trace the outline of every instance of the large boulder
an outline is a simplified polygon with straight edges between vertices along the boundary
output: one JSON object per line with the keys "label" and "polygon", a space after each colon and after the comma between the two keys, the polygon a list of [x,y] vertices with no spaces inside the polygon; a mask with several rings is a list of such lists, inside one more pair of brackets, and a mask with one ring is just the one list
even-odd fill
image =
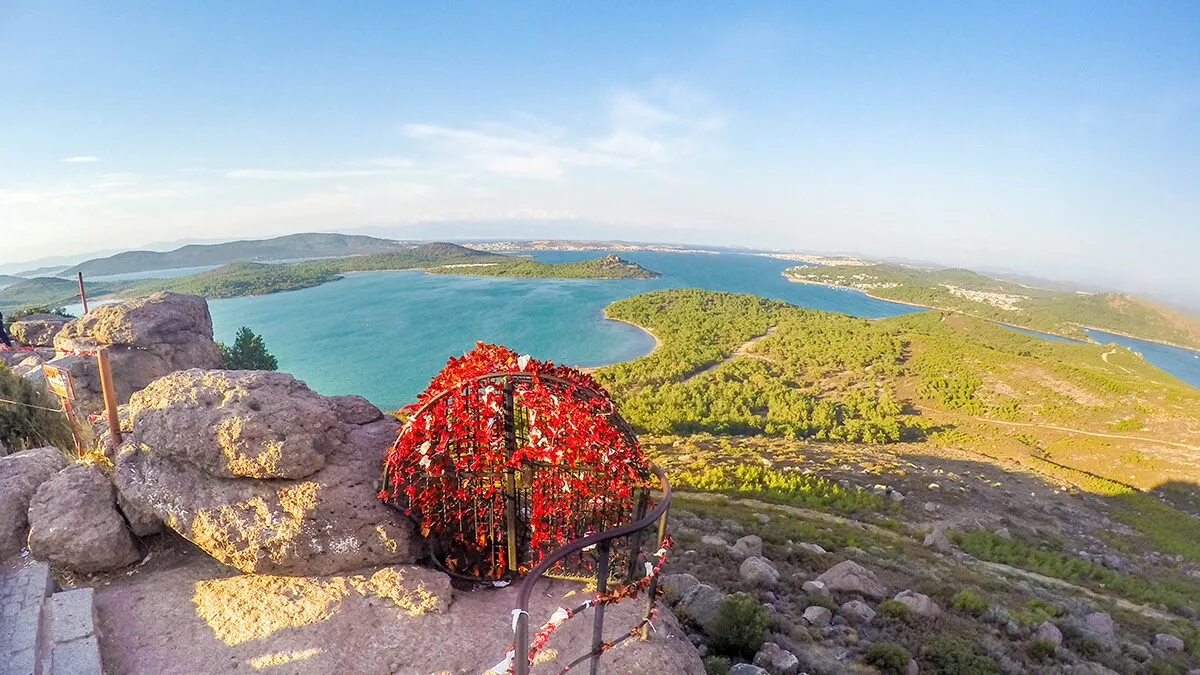
{"label": "large boulder", "polygon": [[38,488],[66,466],[66,460],[58,448],[44,447],[22,451],[9,456],[0,456],[0,559],[18,552],[25,545],[28,528],[27,515],[30,503]]}
{"label": "large boulder", "polygon": [[[318,395],[289,375],[271,372],[190,370],[166,376],[132,397],[128,407],[131,430],[116,456],[116,481],[124,502],[132,509],[148,511],[221,562],[249,573],[324,575],[360,568],[414,561],[418,548],[411,521],[376,498],[383,457],[397,431],[397,422],[377,412],[370,415],[361,402],[332,399]],[[357,413],[344,420],[348,403]]]}
{"label": "large boulder", "polygon": [[799,661],[795,655],[787,651],[774,642],[765,642],[753,659],[753,664],[761,668],[771,675],[797,675],[800,666]]}
{"label": "large boulder", "polygon": [[907,607],[913,615],[925,618],[936,618],[940,616],[942,612],[941,607],[933,599],[926,595],[910,590],[904,590],[897,594],[893,599]]}
{"label": "large boulder", "polygon": [[823,582],[831,592],[856,593],[868,598],[881,599],[886,596],[887,590],[872,571],[851,560],[846,560],[836,565],[817,577],[817,581]]}
{"label": "large boulder", "polygon": [[1083,616],[1081,629],[1084,634],[1097,640],[1107,647],[1114,645],[1116,641],[1116,625],[1109,614],[1101,612],[1094,612]]}
{"label": "large boulder", "polygon": [[[133,392],[141,390],[154,380],[170,372],[192,368],[218,368],[221,363],[220,353],[213,339],[212,324],[206,301],[199,296],[162,292],[118,304],[97,307],[84,316],[67,323],[54,338],[54,347],[64,354],[106,347],[111,364],[115,395],[119,403],[127,402]],[[64,361],[61,365],[68,366],[75,378],[81,407],[88,410],[102,407],[98,377],[92,357],[76,362]]]}
{"label": "large boulder", "polygon": [[723,593],[706,584],[698,584],[685,593],[678,606],[682,614],[694,624],[709,634],[713,634],[715,622],[726,597]]}
{"label": "large boulder", "polygon": [[742,579],[750,584],[769,588],[774,586],[779,582],[780,574],[770,560],[762,557],[754,556],[745,559],[739,569],[739,574]]}
{"label": "large boulder", "polygon": [[108,478],[94,465],[74,464],[61,471],[40,486],[30,504],[28,516],[30,526],[29,547],[31,552],[52,562],[68,566],[81,573],[88,574],[121,568],[141,559],[136,543],[124,520],[116,508],[114,488]]}
{"label": "large boulder", "polygon": [[25,345],[39,347],[51,347],[54,343],[54,338],[71,319],[58,314],[38,313],[23,316],[12,324],[9,330],[14,340]]}

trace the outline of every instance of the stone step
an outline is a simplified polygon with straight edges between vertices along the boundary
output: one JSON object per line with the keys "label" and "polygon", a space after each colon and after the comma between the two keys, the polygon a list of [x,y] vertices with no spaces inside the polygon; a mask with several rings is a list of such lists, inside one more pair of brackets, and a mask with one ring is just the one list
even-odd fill
{"label": "stone step", "polygon": [[40,651],[44,607],[54,587],[49,566],[44,563],[32,563],[10,570],[0,572],[0,675],[38,675],[42,673]]}
{"label": "stone step", "polygon": [[49,639],[41,652],[49,657],[49,670],[43,670],[43,675],[103,675],[95,623],[94,592],[92,588],[81,588],[55,593],[50,599],[48,606]]}

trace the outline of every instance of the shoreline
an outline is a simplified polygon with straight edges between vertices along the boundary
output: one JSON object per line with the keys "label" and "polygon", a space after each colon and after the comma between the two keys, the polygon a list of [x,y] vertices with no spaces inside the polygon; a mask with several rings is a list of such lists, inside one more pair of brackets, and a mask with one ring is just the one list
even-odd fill
{"label": "shoreline", "polygon": [[[871,299],[925,309],[925,310],[951,312],[984,320],[996,324],[1012,328],[1036,332],[1077,341],[1082,344],[1102,345],[1098,341],[1085,334],[1086,340],[1080,340],[1071,336],[1058,334],[1005,322],[975,315],[959,310],[926,305],[880,297],[863,290],[850,287],[796,278],[783,274],[788,281],[794,283],[801,283],[855,292],[859,293]],[[1082,324],[1069,324],[1076,326],[1082,330],[1093,330],[1150,343],[1177,348],[1192,352],[1200,353],[1200,348],[1192,347],[1166,341],[1142,337],[1110,329]]]}
{"label": "shoreline", "polygon": [[[654,341],[654,346],[651,351],[636,358],[643,358],[651,355],[657,351],[662,345],[662,340],[649,329],[633,322],[622,319],[610,317],[605,309],[604,316],[606,320],[618,322],[633,326],[639,329],[651,337]],[[619,363],[625,363],[630,361],[620,361]],[[616,365],[616,363],[605,365]]]}

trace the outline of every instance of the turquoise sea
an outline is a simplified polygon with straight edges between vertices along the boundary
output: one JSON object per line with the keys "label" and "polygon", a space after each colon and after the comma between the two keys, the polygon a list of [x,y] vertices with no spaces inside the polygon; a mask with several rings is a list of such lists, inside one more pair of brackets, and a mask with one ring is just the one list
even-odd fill
{"label": "turquoise sea", "polygon": [[[209,301],[216,337],[229,343],[243,324],[262,334],[283,369],[326,395],[361,394],[382,408],[393,409],[411,402],[450,356],[462,355],[478,340],[506,345],[517,351],[568,365],[597,366],[635,358],[651,351],[653,339],[636,327],[603,319],[603,308],[615,300],[655,289],[685,287],[748,293],[784,300],[803,307],[877,318],[921,310],[905,305],[872,299],[857,291],[788,282],[780,273],[794,263],[754,255],[647,252],[619,252],[620,256],[663,274],[659,280],[596,280],[508,279],[426,274],[419,271],[359,273],[315,288],[262,296]],[[1145,354],[1147,360],[1200,387],[1200,360],[1162,352],[1163,346],[1114,336],[1112,340]],[[534,257],[547,263],[590,259],[604,252],[537,252]],[[1092,336],[1104,343],[1110,339],[1099,334]]]}

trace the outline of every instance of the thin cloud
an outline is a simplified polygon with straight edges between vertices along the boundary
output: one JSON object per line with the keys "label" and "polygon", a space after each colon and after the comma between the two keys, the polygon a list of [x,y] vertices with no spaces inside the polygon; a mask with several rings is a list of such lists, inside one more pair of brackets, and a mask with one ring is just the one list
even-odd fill
{"label": "thin cloud", "polygon": [[345,178],[367,177],[378,175],[378,171],[364,170],[277,170],[255,169],[236,169],[226,173],[227,177],[237,179],[298,181],[311,180],[323,180]]}
{"label": "thin cloud", "polygon": [[65,158],[61,160],[64,163],[71,163],[75,164],[82,163],[95,163],[101,161],[99,157],[87,155],[82,155],[78,156],[73,156]]}

